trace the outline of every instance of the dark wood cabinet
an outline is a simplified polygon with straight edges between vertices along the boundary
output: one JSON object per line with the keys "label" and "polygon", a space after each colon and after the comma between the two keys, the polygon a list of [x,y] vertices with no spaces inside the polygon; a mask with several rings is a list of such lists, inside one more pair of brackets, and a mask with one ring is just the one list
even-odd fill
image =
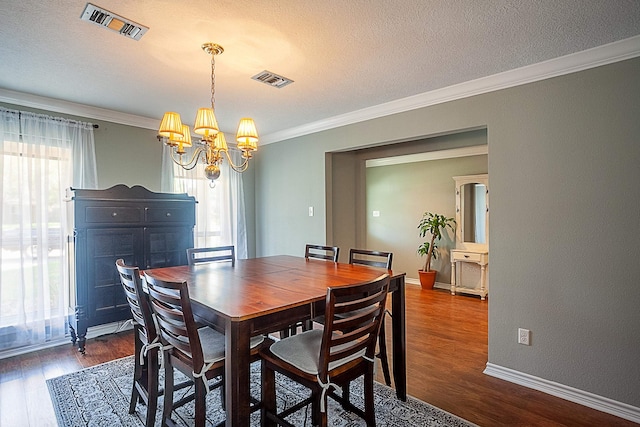
{"label": "dark wood cabinet", "polygon": [[106,190],[67,189],[69,229],[74,234],[69,243],[71,265],[70,326],[72,341],[78,344],[78,350],[84,353],[87,327],[124,320],[130,318],[130,311],[115,266],[115,261],[121,257],[126,264],[138,266],[143,269],[187,264],[186,249],[193,246],[193,228],[195,224],[195,199],[185,194],[156,193],[139,186],[118,185]]}

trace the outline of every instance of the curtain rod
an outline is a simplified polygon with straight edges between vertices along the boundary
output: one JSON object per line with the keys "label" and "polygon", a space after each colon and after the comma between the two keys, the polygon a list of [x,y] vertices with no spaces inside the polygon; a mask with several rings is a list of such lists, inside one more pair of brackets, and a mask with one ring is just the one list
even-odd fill
{"label": "curtain rod", "polygon": [[65,120],[73,124],[88,125],[92,126],[93,129],[98,129],[100,125],[89,122],[84,122],[76,120],[59,117],[52,116],[28,111],[14,110],[8,109],[4,107],[0,107],[0,110],[14,114],[18,114],[19,117],[24,113],[49,119],[56,120]]}

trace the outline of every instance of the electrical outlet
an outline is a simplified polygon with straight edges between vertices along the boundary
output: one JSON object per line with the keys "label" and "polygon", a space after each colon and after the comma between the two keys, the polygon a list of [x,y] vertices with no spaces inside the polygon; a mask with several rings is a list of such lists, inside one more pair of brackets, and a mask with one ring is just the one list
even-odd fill
{"label": "electrical outlet", "polygon": [[520,344],[529,346],[530,345],[531,337],[531,331],[527,329],[519,328],[518,331],[518,343]]}

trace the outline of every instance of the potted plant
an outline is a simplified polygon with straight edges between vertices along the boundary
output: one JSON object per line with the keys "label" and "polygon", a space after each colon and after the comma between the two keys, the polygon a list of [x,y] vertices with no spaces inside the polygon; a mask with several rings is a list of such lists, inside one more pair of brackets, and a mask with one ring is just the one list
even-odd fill
{"label": "potted plant", "polygon": [[420,237],[429,239],[419,246],[417,251],[419,255],[427,257],[423,269],[419,271],[420,280],[422,288],[427,289],[432,289],[435,282],[436,271],[431,269],[431,261],[437,259],[437,247],[435,242],[441,238],[443,233],[447,227],[454,231],[455,218],[447,218],[446,216],[429,212],[425,212],[422,217],[418,225]]}

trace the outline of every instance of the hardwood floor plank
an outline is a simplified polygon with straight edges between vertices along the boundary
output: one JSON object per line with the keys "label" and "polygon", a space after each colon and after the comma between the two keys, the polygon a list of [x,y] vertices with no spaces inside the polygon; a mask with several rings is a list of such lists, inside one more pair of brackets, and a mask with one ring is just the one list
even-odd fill
{"label": "hardwood floor plank", "polygon": [[[488,301],[482,301],[476,296],[459,295],[453,296],[446,290],[422,290],[419,286],[407,285],[406,293],[407,313],[407,362],[408,394],[482,426],[638,426],[635,423],[540,392],[483,374],[488,358]],[[387,337],[392,335],[388,328]]]}
{"label": "hardwood floor plank", "polygon": [[[487,360],[487,313],[488,301],[481,301],[478,297],[461,295],[451,296],[447,291],[437,290],[422,291],[418,286],[408,285],[406,292],[407,314],[407,380],[408,394],[482,426],[616,426],[627,427],[639,425],[629,421],[483,374]],[[82,355],[70,344],[0,361],[0,425],[37,427],[55,425],[56,421],[45,383],[47,379],[133,354],[133,335],[131,330],[87,340],[86,355]],[[391,348],[391,322],[385,322],[387,329],[388,348]],[[383,383],[382,370],[377,366],[377,380]],[[25,420],[25,424],[14,424],[16,419]]]}
{"label": "hardwood floor plank", "polygon": [[25,387],[22,378],[19,378],[8,381],[4,381],[0,383],[0,426],[20,426],[21,420],[28,420],[29,408],[27,407],[23,392]]}

